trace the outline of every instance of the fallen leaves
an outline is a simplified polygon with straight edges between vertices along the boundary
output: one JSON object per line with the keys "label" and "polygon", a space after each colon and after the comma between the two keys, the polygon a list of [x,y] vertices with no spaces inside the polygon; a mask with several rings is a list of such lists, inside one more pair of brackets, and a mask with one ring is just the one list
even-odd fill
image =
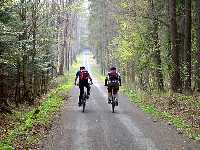
{"label": "fallen leaves", "polygon": [[[153,105],[161,112],[167,112],[175,116],[183,118],[186,122],[192,126],[192,131],[199,134],[200,132],[200,95],[188,96],[183,95],[179,94],[181,95],[165,96],[149,96],[144,98],[145,103]],[[182,135],[182,131],[178,129],[178,133]],[[170,123],[169,123],[170,125],[172,124]]]}

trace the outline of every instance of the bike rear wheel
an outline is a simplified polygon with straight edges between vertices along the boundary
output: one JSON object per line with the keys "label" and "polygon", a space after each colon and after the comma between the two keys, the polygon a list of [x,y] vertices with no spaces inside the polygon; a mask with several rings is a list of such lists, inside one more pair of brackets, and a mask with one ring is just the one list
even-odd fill
{"label": "bike rear wheel", "polygon": [[83,104],[82,103],[83,107],[82,113],[83,112],[85,112],[85,107],[86,103],[84,101]]}
{"label": "bike rear wheel", "polygon": [[82,101],[82,105],[83,107],[82,112],[85,112],[86,100],[86,93],[84,93]]}
{"label": "bike rear wheel", "polygon": [[113,96],[112,98],[112,110],[113,114],[115,111],[115,101]]}

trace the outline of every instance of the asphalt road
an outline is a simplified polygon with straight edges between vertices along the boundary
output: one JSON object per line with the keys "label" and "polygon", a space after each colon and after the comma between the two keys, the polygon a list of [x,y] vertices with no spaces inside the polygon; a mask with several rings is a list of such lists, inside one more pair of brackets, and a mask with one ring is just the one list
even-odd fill
{"label": "asphalt road", "polygon": [[[55,119],[50,132],[45,139],[41,141],[41,149],[58,150],[200,150],[200,144],[188,139],[184,137],[180,134],[172,127],[166,123],[162,122],[153,122],[150,116],[145,114],[134,105],[128,102],[128,97],[120,95],[119,98],[119,105],[116,109],[116,113],[112,113],[111,109],[111,105],[107,104],[107,96],[106,87],[103,86],[103,83],[98,81],[93,77],[94,81],[94,85],[92,86],[90,99],[87,102],[86,109],[85,113],[82,113],[82,108],[78,106],[78,99],[79,91],[78,87],[74,87],[71,91],[71,97],[66,101],[64,106],[60,113],[58,113]],[[88,63],[87,55],[84,55],[83,63],[90,71],[89,61]]]}

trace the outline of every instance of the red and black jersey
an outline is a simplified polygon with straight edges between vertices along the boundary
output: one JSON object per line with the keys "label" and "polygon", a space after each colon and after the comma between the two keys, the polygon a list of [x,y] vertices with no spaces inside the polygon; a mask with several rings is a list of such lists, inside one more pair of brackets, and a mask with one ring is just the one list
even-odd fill
{"label": "red and black jersey", "polygon": [[86,70],[81,70],[76,73],[76,77],[79,77],[79,81],[88,81],[88,80],[90,77],[90,75],[88,71]]}

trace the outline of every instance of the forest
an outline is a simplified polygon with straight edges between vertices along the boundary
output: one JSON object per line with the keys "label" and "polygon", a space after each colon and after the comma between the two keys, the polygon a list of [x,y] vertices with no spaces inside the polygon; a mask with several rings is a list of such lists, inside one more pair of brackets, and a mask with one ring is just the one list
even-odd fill
{"label": "forest", "polygon": [[56,0],[48,1],[50,0],[16,0],[4,0],[0,2],[0,28],[1,32],[0,37],[0,75],[1,79],[0,84],[0,110],[9,106],[8,102],[18,104],[26,102],[33,103],[35,98],[47,92],[48,85],[52,79],[59,75],[64,75],[64,68],[69,71],[69,67],[80,49],[80,30],[78,22],[79,18],[76,12],[80,9],[80,3],[77,1],[75,2],[71,0],[64,1]]}
{"label": "forest", "polygon": [[90,35],[91,50],[95,53],[97,60],[101,65],[103,74],[109,66],[114,65],[119,66],[121,72],[125,82],[130,83],[131,86],[150,92],[157,91],[161,92],[166,91],[171,91],[175,93],[181,93],[190,94],[194,92],[199,92],[200,86],[199,66],[200,60],[200,42],[199,38],[200,32],[200,6],[199,1],[183,0],[147,0],[141,1],[131,0],[112,0],[108,1],[101,0],[91,1],[91,14],[89,26],[91,30]]}
{"label": "forest", "polygon": [[148,104],[153,105],[161,111],[165,111],[182,118],[191,125],[192,131],[196,133],[190,137],[199,141],[200,137],[200,49],[200,0],[90,0],[0,0],[0,118],[5,118],[4,116],[15,114],[15,110],[27,105],[35,107],[37,100],[48,94],[54,83],[59,78],[65,77],[68,80],[75,77],[68,74],[73,68],[73,64],[78,62],[78,59],[85,49],[89,49],[99,68],[101,76],[105,76],[111,66],[116,66],[122,77],[123,91],[127,91],[131,95],[139,95]]}
{"label": "forest", "polygon": [[[90,48],[101,68],[101,73],[106,74],[108,68],[115,65],[119,70],[124,83],[123,84],[129,92],[128,93],[135,103],[142,106],[140,108],[153,114],[155,108],[162,112],[171,114],[182,118],[191,125],[196,135],[196,139],[199,139],[200,115],[200,99],[199,95],[200,89],[200,0],[140,0],[91,0],[90,3],[89,33],[89,42]],[[164,114],[161,118],[169,118],[166,120],[172,120]],[[138,102],[138,96],[142,100]],[[147,104],[147,108],[142,108]]]}
{"label": "forest", "polygon": [[[88,35],[89,46],[97,59],[97,63],[101,64],[102,73],[105,73],[108,68],[113,65],[118,66],[125,83],[129,83],[131,87],[143,90],[149,92],[162,92],[171,91],[175,93],[181,93],[190,94],[200,91],[200,6],[200,2],[188,0],[163,0],[146,0],[142,1],[114,0],[106,1],[102,0],[90,1],[90,16],[88,19],[89,37]],[[7,100],[14,102],[17,104],[24,101],[32,101],[39,95],[46,92],[48,84],[55,76],[64,74],[64,67],[68,70],[70,65],[80,50],[80,18],[75,12],[80,10],[80,2],[66,1],[59,1],[35,0],[31,1],[21,0],[16,2],[11,0],[5,0],[1,2],[0,16],[1,26],[0,53],[1,99],[1,106],[7,105]]]}

